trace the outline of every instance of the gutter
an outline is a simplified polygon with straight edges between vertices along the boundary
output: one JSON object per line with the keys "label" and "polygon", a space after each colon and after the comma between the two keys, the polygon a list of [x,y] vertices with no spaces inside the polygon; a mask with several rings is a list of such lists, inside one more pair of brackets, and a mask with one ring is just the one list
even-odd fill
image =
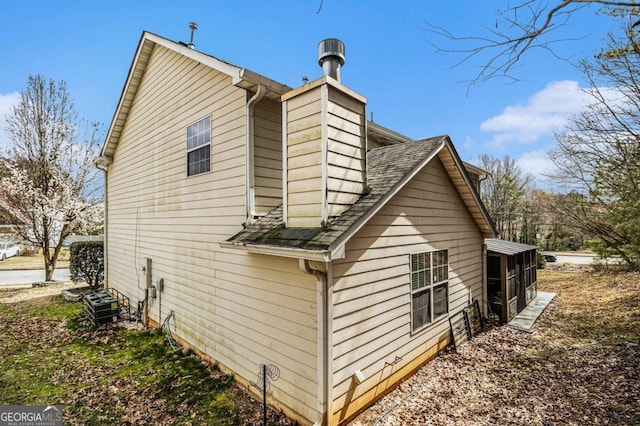
{"label": "gutter", "polygon": [[271,94],[269,95],[275,99],[279,99],[282,94],[289,92],[291,88],[283,84],[245,68],[242,68],[237,71],[237,75],[232,76],[232,83],[235,85],[246,89],[248,85],[254,86],[263,85]]}
{"label": "gutter", "polygon": [[224,241],[218,243],[221,248],[227,248],[244,250],[250,253],[260,254],[283,257],[322,262],[328,262],[334,259],[339,259],[344,257],[344,253],[334,252],[327,250],[313,250],[294,248],[276,246],[240,244]]}
{"label": "gutter", "polygon": [[328,425],[330,399],[329,380],[329,324],[330,320],[329,303],[329,289],[327,272],[322,271],[311,267],[309,261],[305,259],[299,259],[299,267],[302,272],[316,277],[318,330],[317,335],[318,355],[317,372],[317,408],[319,417],[314,426]]}
{"label": "gutter", "polygon": [[258,84],[256,94],[247,101],[246,110],[246,159],[245,163],[246,167],[245,173],[246,179],[246,224],[248,224],[258,215],[255,211],[255,184],[254,149],[255,141],[254,114],[255,106],[266,94],[266,87],[262,84]]}

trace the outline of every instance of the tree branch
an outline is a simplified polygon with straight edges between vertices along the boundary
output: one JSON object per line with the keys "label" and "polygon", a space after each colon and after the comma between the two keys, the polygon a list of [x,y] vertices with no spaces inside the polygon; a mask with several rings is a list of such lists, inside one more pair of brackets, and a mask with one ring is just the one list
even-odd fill
{"label": "tree branch", "polygon": [[[564,0],[548,10],[548,4],[537,0],[523,0],[514,6],[509,5],[499,13],[494,29],[483,26],[489,35],[457,36],[440,26],[425,22],[427,26],[426,31],[459,44],[475,43],[475,46],[449,49],[428,41],[438,52],[463,54],[463,58],[452,66],[455,68],[484,53],[490,52],[489,56],[473,79],[469,81],[469,86],[480,84],[494,78],[501,77],[516,81],[512,73],[515,67],[529,51],[536,49],[546,50],[557,58],[567,60],[558,56],[551,45],[555,43],[580,40],[585,37],[563,38],[548,40],[545,36],[557,29],[566,25],[576,12],[595,4],[608,7],[629,8],[640,7],[636,1],[580,0]],[[504,26],[504,30],[498,29]]]}

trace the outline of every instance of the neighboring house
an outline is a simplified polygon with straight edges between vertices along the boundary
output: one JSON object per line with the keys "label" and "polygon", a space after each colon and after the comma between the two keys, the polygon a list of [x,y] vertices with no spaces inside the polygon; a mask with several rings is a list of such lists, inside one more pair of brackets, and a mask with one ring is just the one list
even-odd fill
{"label": "neighboring house", "polygon": [[13,208],[6,202],[2,198],[2,194],[0,194],[0,242],[12,242],[18,244],[19,248],[19,254],[26,255],[36,254],[39,249],[23,237],[32,235],[32,229],[30,220],[19,211]]}
{"label": "neighboring house", "polygon": [[[0,186],[0,239],[11,240],[23,244],[23,249],[22,253],[30,253],[38,250],[32,243],[35,239],[33,228],[33,216],[29,211],[30,206],[22,205],[17,208],[15,204],[11,203],[6,193],[3,193]],[[10,161],[4,158],[0,157],[0,180],[4,177]],[[55,236],[56,229],[58,233],[62,226],[60,221],[54,220],[52,227],[53,234],[52,241]]]}
{"label": "neighboring house", "polygon": [[70,247],[73,244],[77,242],[96,241],[104,241],[104,236],[100,235],[71,235],[64,239],[62,246],[66,248]]}
{"label": "neighboring house", "polygon": [[[24,218],[22,214],[14,209],[8,204],[1,190],[0,192],[0,240],[11,240],[16,239],[17,232],[20,227],[24,227],[28,225],[28,219]],[[1,157],[0,156],[0,179],[1,181],[4,171],[9,161]]]}
{"label": "neighboring house", "polygon": [[0,200],[0,234],[4,235],[8,234],[12,234],[15,230],[15,226],[23,223],[2,200]]}
{"label": "neighboring house", "polygon": [[[11,240],[22,243],[27,250],[24,250],[23,253],[29,253],[35,250],[37,253],[37,248],[33,242],[37,240],[34,233],[32,220],[28,215],[14,208],[2,199],[2,195],[0,195],[0,239]],[[54,219],[50,225],[50,243],[52,247],[57,243],[62,227],[62,221]]]}
{"label": "neighboring house", "polygon": [[0,240],[21,240],[17,237],[19,229],[29,227],[29,221],[19,212],[12,208],[3,200],[0,194]]}
{"label": "neighboring house", "polygon": [[171,329],[181,342],[233,373],[239,382],[248,385],[257,378],[261,363],[277,365],[281,373],[269,390],[269,402],[303,424],[339,424],[348,420],[438,353],[450,340],[449,317],[476,299],[486,307],[486,238],[496,234],[476,189],[481,169],[467,171],[447,135],[415,141],[366,120],[366,99],[339,82],[342,47],[333,40],[320,44],[335,53],[323,58],[325,76],[295,89],[145,31],[139,44],[98,163],[106,169],[106,199],[105,234],[107,285],[125,293],[133,303],[144,301],[145,320],[156,326],[172,313]]}

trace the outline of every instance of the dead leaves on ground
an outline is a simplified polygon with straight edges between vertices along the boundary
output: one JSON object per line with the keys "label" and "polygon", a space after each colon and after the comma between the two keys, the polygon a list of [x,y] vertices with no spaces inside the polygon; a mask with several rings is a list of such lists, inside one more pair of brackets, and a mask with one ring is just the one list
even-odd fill
{"label": "dead leaves on ground", "polygon": [[[640,424],[640,348],[634,345],[640,342],[640,275],[542,271],[539,278],[540,290],[556,292],[557,297],[539,319],[531,335],[503,327],[490,329],[463,347],[460,353],[446,351],[357,418],[353,425],[446,425],[505,424],[509,425],[586,424]],[[121,332],[109,329],[96,331],[70,327],[68,321],[47,319],[49,311],[64,302],[46,297],[29,301],[29,312],[25,313],[5,303],[1,312],[0,359],[4,372],[0,372],[0,403],[59,403],[66,407],[66,424],[204,424],[205,415],[190,395],[211,382],[223,383],[225,374],[203,365],[207,375],[194,379],[191,374],[173,371],[165,376],[160,388],[144,384],[144,378],[160,376],[168,364],[161,360],[146,368],[142,375],[121,373],[134,368],[138,360],[120,356],[135,344]],[[220,411],[208,413],[209,418],[220,417],[220,424],[261,425],[259,402],[249,397],[236,386],[229,386],[221,398],[227,398]],[[12,389],[11,374],[33,375],[33,380],[45,380],[51,389],[66,388],[66,392],[56,393],[45,386],[44,397],[34,397],[30,388]],[[269,421],[276,424],[296,424],[280,415],[269,410]],[[166,361],[170,363],[194,356],[189,354],[172,354]],[[152,356],[162,348],[150,345],[145,356]],[[46,398],[46,390],[61,396],[56,402]],[[27,399],[16,401],[8,398],[9,391]],[[82,345],[92,347],[89,356]],[[24,365],[7,365],[18,360]],[[33,316],[34,311],[42,312],[41,317]],[[45,367],[51,371],[44,378]]]}
{"label": "dead leaves on ground", "polygon": [[540,289],[559,294],[535,324],[533,335],[502,327],[491,328],[463,347],[459,354],[448,350],[426,365],[392,392],[356,418],[352,425],[465,425],[487,424],[528,425],[573,424],[625,425],[640,423],[640,347],[636,346],[640,341],[640,274],[596,274],[588,272],[545,272],[539,276]]}

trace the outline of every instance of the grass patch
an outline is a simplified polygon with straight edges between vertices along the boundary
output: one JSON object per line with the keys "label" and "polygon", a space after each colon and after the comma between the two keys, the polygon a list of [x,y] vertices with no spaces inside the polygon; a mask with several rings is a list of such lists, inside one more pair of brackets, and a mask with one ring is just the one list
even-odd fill
{"label": "grass patch", "polygon": [[232,377],[205,363],[190,351],[173,351],[167,346],[164,334],[153,331],[139,331],[120,328],[102,328],[94,331],[81,317],[81,304],[67,302],[59,296],[49,296],[0,306],[0,316],[4,331],[0,335],[0,405],[25,405],[59,404],[63,406],[65,424],[79,425],[148,424],[181,424],[234,425],[258,424],[259,410],[246,403],[256,404],[234,382]]}
{"label": "grass patch", "polygon": [[640,318],[640,274],[630,273],[595,273],[591,271],[579,272],[561,272],[545,271],[541,276],[539,289],[556,293],[558,306],[553,327],[550,331],[576,343],[601,342],[619,342],[628,341],[640,343],[640,329],[638,325]]}
{"label": "grass patch", "polygon": [[41,298],[31,299],[29,303],[21,304],[7,304],[2,306],[5,311],[1,315],[7,314],[14,317],[18,315],[28,318],[38,319],[44,321],[65,321],[71,318],[78,318],[81,311],[81,304],[68,302],[60,295],[55,295],[48,298]]}

